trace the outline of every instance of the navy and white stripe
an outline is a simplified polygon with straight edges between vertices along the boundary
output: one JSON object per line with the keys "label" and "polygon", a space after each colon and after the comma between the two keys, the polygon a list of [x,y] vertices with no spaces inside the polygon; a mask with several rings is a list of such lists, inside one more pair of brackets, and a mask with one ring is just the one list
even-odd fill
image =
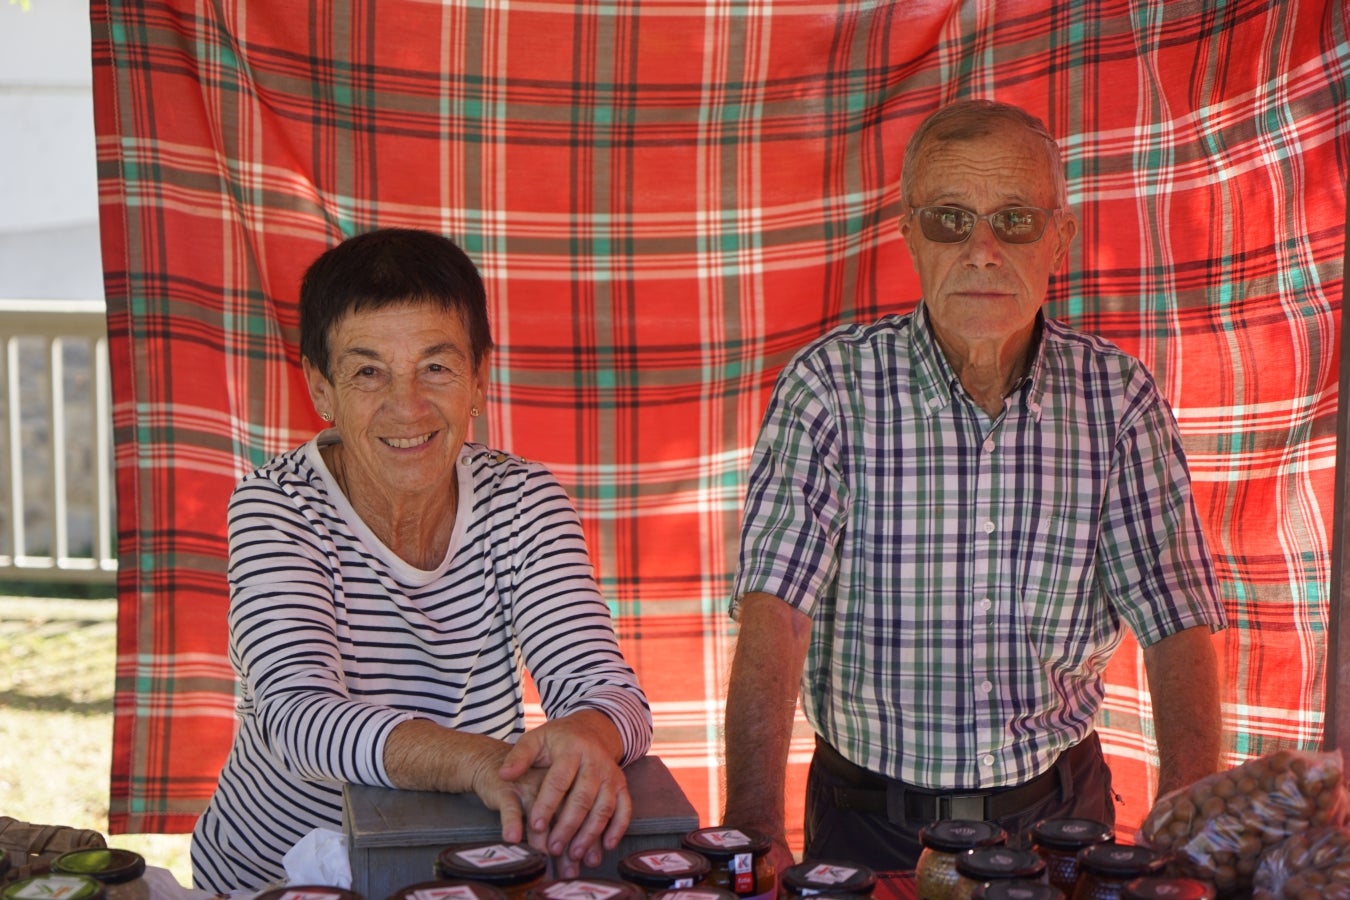
{"label": "navy and white stripe", "polygon": [[381,759],[391,729],[415,715],[457,729],[514,741],[524,730],[522,666],[529,670],[549,719],[587,707],[608,713],[623,737],[626,764],[648,751],[652,726],[648,702],[618,647],[608,608],[599,595],[576,512],[562,488],[545,467],[468,443],[457,461],[461,498],[447,559],[434,571],[417,570],[391,553],[358,518],[322,463],[319,446],[337,438],[331,430],[242,479],[229,502],[230,657],[240,681],[239,730],[212,800],[194,831],[192,857],[195,886],[219,892],[261,887],[283,877],[282,856],[301,837],[319,825],[341,830],[341,785],[345,782],[390,786]]}

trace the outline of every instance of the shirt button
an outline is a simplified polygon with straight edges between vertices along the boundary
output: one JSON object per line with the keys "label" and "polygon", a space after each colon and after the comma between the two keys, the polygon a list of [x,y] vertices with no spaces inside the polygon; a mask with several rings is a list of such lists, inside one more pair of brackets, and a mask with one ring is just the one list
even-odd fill
{"label": "shirt button", "polygon": [[987,754],[982,757],[980,761],[983,766],[988,767],[992,767],[995,761],[993,755]]}
{"label": "shirt button", "polygon": [[983,452],[992,453],[996,447],[995,441],[991,438],[986,438],[982,445]]}
{"label": "shirt button", "polygon": [[982,526],[982,530],[987,534],[992,534],[995,530],[996,527],[994,521],[986,521]]}
{"label": "shirt button", "polygon": [[991,692],[993,688],[992,682],[986,680],[979,685],[979,689],[983,694],[987,694]]}
{"label": "shirt button", "polygon": [[981,611],[988,611],[992,606],[992,602],[990,598],[983,598],[979,601],[978,606]]}

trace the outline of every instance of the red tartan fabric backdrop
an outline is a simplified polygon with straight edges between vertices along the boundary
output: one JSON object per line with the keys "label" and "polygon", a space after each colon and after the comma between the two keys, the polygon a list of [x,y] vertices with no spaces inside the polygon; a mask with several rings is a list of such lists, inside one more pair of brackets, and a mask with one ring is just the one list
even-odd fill
{"label": "red tartan fabric backdrop", "polygon": [[[224,501],[239,475],[319,428],[298,374],[295,301],[298,277],[311,258],[342,237],[380,225],[435,228],[461,242],[483,268],[499,350],[482,439],[552,466],[575,497],[623,643],[655,704],[656,747],[709,824],[720,814],[720,707],[734,631],[725,614],[749,451],[773,377],[793,350],[833,325],[911,308],[918,290],[895,226],[902,143],[924,113],[957,96],[994,96],[1041,114],[1061,141],[1083,235],[1050,300],[1050,313],[1117,341],[1152,366],[1181,423],[1234,627],[1217,639],[1230,672],[1224,696],[1230,763],[1283,746],[1316,746],[1321,736],[1347,159],[1347,14],[1339,2],[1001,3],[528,2],[95,0],[94,65],[104,259],[112,346],[120,517],[120,627],[111,831],[186,831],[209,794],[232,733],[233,680],[225,654]],[[1137,647],[1128,642],[1115,659],[1102,727],[1131,830],[1148,808],[1154,751]],[[808,733],[794,745],[790,810],[798,828]]]}

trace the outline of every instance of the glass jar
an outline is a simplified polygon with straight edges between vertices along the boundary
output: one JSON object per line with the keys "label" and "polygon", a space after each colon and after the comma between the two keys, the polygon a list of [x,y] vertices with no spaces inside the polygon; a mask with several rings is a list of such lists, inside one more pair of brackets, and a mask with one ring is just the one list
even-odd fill
{"label": "glass jar", "polygon": [[956,856],[966,851],[980,847],[1005,845],[1007,840],[1007,832],[995,823],[978,820],[951,819],[936,822],[919,830],[919,837],[922,848],[916,864],[915,876],[917,900],[948,900],[958,877],[955,868]]}
{"label": "glass jar", "polygon": [[579,877],[570,879],[560,879],[544,883],[530,890],[527,895],[528,900],[646,900],[646,892],[637,886],[626,882],[612,879]]}
{"label": "glass jar", "polygon": [[729,891],[709,886],[705,883],[697,886],[688,888],[678,888],[658,891],[649,895],[649,900],[738,900],[737,895]]}
{"label": "glass jar", "polygon": [[958,877],[951,891],[950,900],[971,900],[976,891],[993,882],[1015,880],[1044,882],[1046,867],[1044,860],[1033,851],[1002,846],[990,846],[970,849],[957,856],[955,866]]}
{"label": "glass jar", "polygon": [[388,900],[505,900],[506,894],[499,889],[489,884],[459,880],[429,880],[404,887],[389,895]]}
{"label": "glass jar", "polygon": [[1065,900],[1065,895],[1059,888],[1044,882],[1013,879],[1009,880],[991,882],[978,888],[975,893],[976,900]]}
{"label": "glass jar", "polygon": [[1031,829],[1032,847],[1046,862],[1048,883],[1057,887],[1067,896],[1071,896],[1078,878],[1077,855],[1083,848],[1115,840],[1113,830],[1105,824],[1091,819],[1079,818],[1053,818],[1042,820],[1034,824]]}
{"label": "glass jar", "polygon": [[363,900],[361,893],[333,886],[311,885],[289,885],[265,890],[255,896],[252,900]]}
{"label": "glass jar", "polygon": [[1192,878],[1151,876],[1133,880],[1126,885],[1122,893],[1123,900],[1214,900],[1216,893],[1215,887],[1201,880]]}
{"label": "glass jar", "polygon": [[1126,885],[1133,880],[1158,874],[1167,862],[1166,857],[1156,851],[1141,845],[1113,843],[1099,844],[1084,848],[1079,852],[1077,860],[1079,876],[1071,900],[1120,900]]}
{"label": "glass jar", "polygon": [[4,886],[0,893],[3,900],[50,900],[56,896],[64,900],[104,900],[106,893],[104,885],[94,878],[84,875],[48,873],[25,878]]}
{"label": "glass jar", "polygon": [[471,881],[489,884],[499,889],[511,900],[523,900],[527,892],[542,882],[548,869],[548,856],[525,843],[479,842],[452,846],[442,850],[435,861],[433,874],[436,879]]}
{"label": "glass jar", "polygon": [[850,896],[862,898],[870,897],[877,880],[874,870],[862,865],[843,861],[812,860],[803,862],[787,869],[780,875],[784,890],[789,898],[801,898],[825,895],[833,897]]}
{"label": "glass jar", "polygon": [[702,854],[710,862],[710,870],[704,884],[730,891],[739,897],[760,900],[773,900],[777,891],[777,873],[768,855],[771,845],[770,837],[753,829],[716,826],[692,831],[685,835],[682,841],[683,848]]}
{"label": "glass jar", "polygon": [[701,884],[710,872],[711,864],[703,854],[688,849],[649,849],[630,853],[619,861],[616,868],[620,878],[641,888],[648,894],[663,890],[692,887]]}

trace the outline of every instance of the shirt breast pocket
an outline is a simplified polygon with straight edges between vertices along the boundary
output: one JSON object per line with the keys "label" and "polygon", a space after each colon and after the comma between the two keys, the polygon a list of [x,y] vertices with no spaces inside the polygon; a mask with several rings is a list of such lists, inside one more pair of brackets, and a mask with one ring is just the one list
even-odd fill
{"label": "shirt breast pocket", "polygon": [[1023,597],[1034,605],[1047,604],[1046,613],[1059,617],[1064,611],[1064,604],[1071,604],[1091,596],[1095,582],[1095,565],[1099,520],[1094,508],[1062,505],[1041,510],[1031,523],[1021,550],[1024,560],[1020,587]]}

